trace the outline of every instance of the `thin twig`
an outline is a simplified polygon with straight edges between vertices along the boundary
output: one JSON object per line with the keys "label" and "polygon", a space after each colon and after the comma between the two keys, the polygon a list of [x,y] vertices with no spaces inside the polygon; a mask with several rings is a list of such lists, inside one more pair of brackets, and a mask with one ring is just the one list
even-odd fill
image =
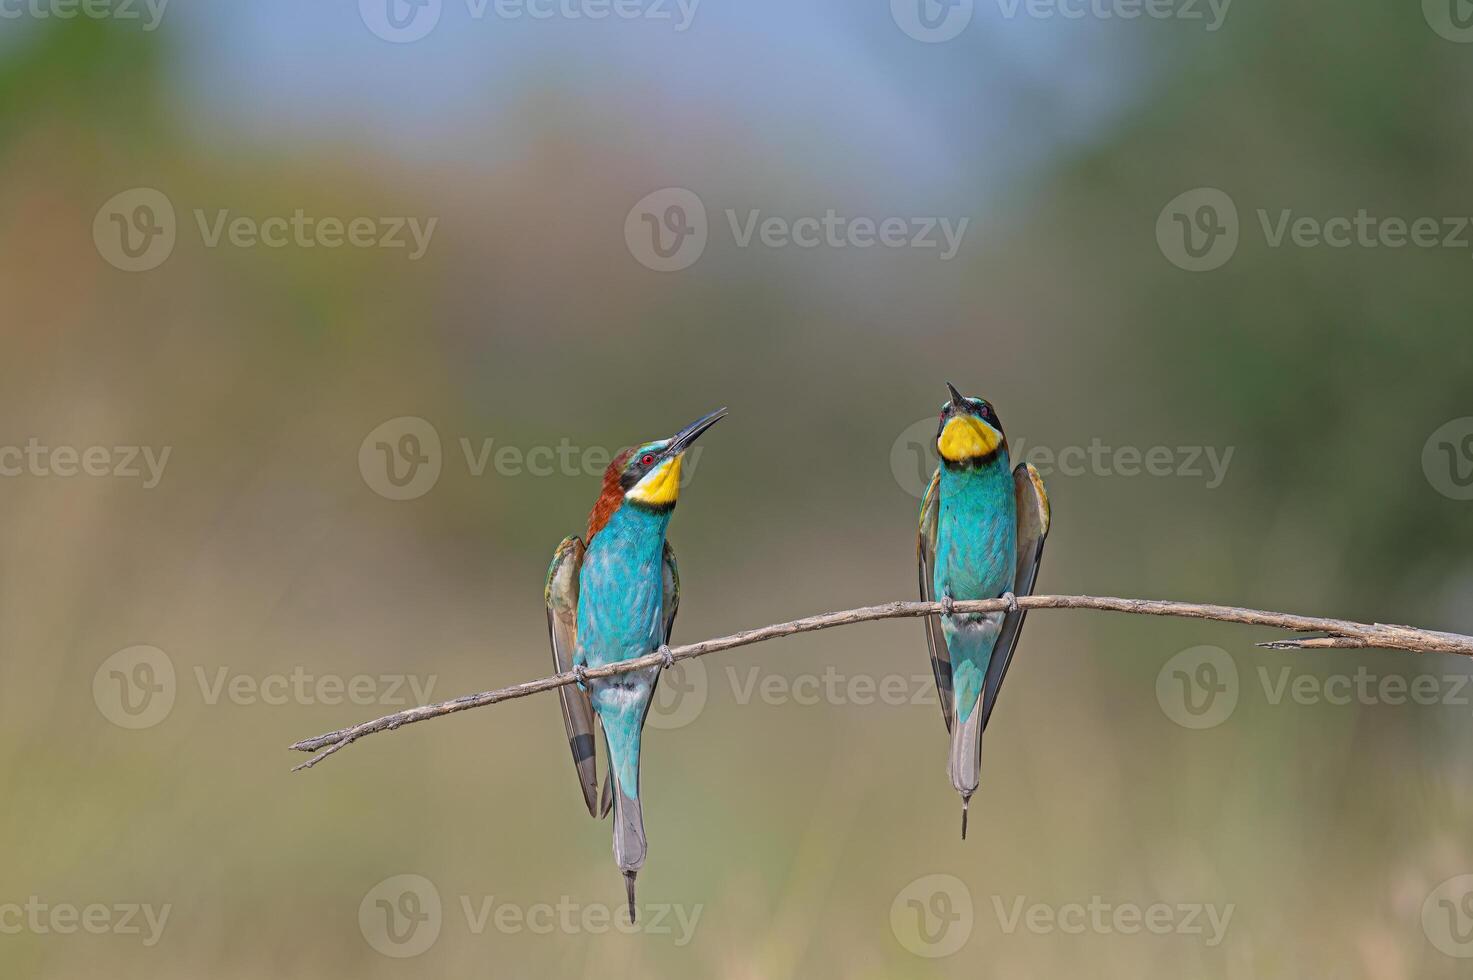
{"label": "thin twig", "polygon": [[[1022,609],[1082,609],[1145,615],[1202,619],[1305,632],[1327,633],[1322,637],[1282,640],[1263,645],[1278,649],[1377,648],[1423,653],[1432,652],[1473,656],[1473,637],[1398,625],[1369,624],[1218,605],[1109,597],[1036,595],[1016,599]],[[459,712],[551,690],[575,682],[574,673],[566,672],[507,687],[413,708],[294,743],[289,749],[316,754],[292,770],[309,768],[364,736]],[[679,661],[787,636],[868,621],[941,614],[941,603],[918,601],[898,601],[885,604],[822,614],[671,648],[670,656]],[[586,671],[586,677],[595,679],[660,665],[663,655],[659,652]],[[994,612],[1008,608],[1005,599],[955,601],[953,611],[965,613]]]}

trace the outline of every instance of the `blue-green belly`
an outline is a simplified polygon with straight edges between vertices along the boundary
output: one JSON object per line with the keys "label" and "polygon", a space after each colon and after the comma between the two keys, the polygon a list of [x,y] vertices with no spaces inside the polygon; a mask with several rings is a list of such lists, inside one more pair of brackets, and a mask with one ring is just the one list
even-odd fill
{"label": "blue-green belly", "polygon": [[[933,590],[938,597],[948,595],[957,600],[993,598],[1013,589],[1016,563],[1016,514],[1013,484],[1006,453],[1002,452],[982,469],[952,470],[942,466]],[[942,616],[943,633],[951,656],[956,714],[964,723],[978,701],[1003,616],[998,614]]]}

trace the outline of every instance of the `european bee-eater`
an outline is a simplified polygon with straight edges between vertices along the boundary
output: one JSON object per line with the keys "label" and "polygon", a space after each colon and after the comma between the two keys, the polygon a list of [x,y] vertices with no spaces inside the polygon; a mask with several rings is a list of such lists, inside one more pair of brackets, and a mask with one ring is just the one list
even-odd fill
{"label": "european bee-eater", "polygon": [[1047,496],[1037,470],[1025,462],[1010,470],[1009,450],[1003,428],[991,404],[980,398],[967,398],[948,382],[949,400],[941,409],[936,440],[941,461],[928,486],[921,510],[918,547],[921,598],[941,602],[1005,598],[1011,607],[1005,612],[974,614],[949,612],[926,617],[925,630],[944,718],[951,737],[948,769],[952,783],[963,799],[962,838],[966,838],[968,802],[978,786],[982,737],[1019,638],[1025,614],[1017,605],[1015,596],[1032,594],[1050,518]]}
{"label": "european bee-eater", "polygon": [[[727,413],[724,408],[698,419],[671,437],[621,452],[605,471],[601,492],[588,519],[586,543],[575,535],[564,539],[554,554],[545,591],[552,650],[557,671],[580,673],[579,683],[560,688],[563,718],[589,815],[600,817],[614,811],[613,852],[625,877],[631,922],[635,917],[635,877],[645,861],[647,847],[639,791],[641,733],[661,669],[654,667],[598,679],[583,679],[581,671],[639,657],[666,648],[679,603],[679,576],[674,554],[665,533],[679,494],[683,457],[694,441]],[[595,716],[603,732],[608,769],[600,805],[596,769],[594,728]]]}

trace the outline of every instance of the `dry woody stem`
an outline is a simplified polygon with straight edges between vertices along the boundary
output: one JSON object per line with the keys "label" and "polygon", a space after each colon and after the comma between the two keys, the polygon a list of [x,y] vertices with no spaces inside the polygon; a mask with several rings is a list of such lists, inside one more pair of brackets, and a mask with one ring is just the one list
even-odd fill
{"label": "dry woody stem", "polygon": [[[1022,609],[1077,609],[1219,621],[1325,635],[1286,639],[1258,645],[1278,650],[1376,648],[1422,653],[1447,653],[1473,656],[1473,637],[1398,625],[1361,623],[1210,604],[1110,597],[1038,595],[1016,598]],[[463,711],[547,691],[576,682],[575,674],[566,672],[502,688],[417,707],[296,742],[289,749],[315,754],[292,770],[308,769],[363,737]],[[878,605],[827,613],[670,648],[668,653],[676,662],[778,638],[869,621],[927,616],[944,612],[940,602],[898,601]],[[659,652],[586,671],[586,678],[601,678],[665,663]],[[1008,608],[1005,599],[955,601],[953,611],[965,613],[994,612]]]}

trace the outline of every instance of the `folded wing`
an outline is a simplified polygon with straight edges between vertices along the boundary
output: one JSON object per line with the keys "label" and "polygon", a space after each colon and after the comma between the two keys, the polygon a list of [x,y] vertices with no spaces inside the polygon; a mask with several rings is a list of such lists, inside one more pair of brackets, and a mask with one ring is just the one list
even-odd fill
{"label": "folded wing", "polygon": [[[1050,509],[1042,479],[1035,468],[1027,463],[1020,463],[1013,471],[1017,524],[1017,554],[1014,593],[1019,596],[1032,595],[1035,586],[1044,545],[1050,523]],[[1026,614],[1023,609],[1005,616],[984,683],[983,723],[984,729],[993,711],[1002,684],[1016,648]]]}
{"label": "folded wing", "polygon": [[[549,569],[545,593],[550,640],[556,671],[562,673],[572,669],[577,645],[577,612],[579,593],[579,575],[585,551],[583,543],[577,536],[569,536],[558,546]],[[598,816],[598,788],[593,710],[587,692],[574,683],[558,689],[566,732],[584,799],[590,815]]]}
{"label": "folded wing", "polygon": [[[920,596],[924,601],[935,601],[933,581],[940,499],[940,468],[934,473],[926,491],[921,512],[917,544]],[[952,666],[939,615],[924,616],[924,627],[944,721],[949,732],[953,726],[955,709],[953,695]]]}

